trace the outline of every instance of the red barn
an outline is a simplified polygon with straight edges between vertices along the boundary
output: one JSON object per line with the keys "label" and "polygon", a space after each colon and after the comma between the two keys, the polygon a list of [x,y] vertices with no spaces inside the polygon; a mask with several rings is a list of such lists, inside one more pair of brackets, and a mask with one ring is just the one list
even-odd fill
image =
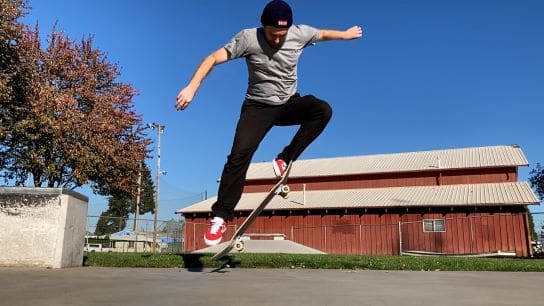
{"label": "red barn", "polygon": [[[494,255],[531,256],[531,246],[528,216],[528,205],[537,205],[539,201],[527,183],[518,181],[518,167],[529,165],[519,146],[493,146],[485,147],[305,160],[295,161],[289,182],[292,192],[287,200],[276,196],[248,230],[251,239],[268,239],[272,237],[282,237],[327,253],[391,255],[406,254]],[[230,224],[225,236],[227,240],[276,181],[269,163],[254,163],[249,169],[243,196],[236,208],[236,218]],[[205,247],[202,237],[211,216],[211,206],[215,201],[215,197],[177,211],[185,216],[185,251],[193,251]]]}

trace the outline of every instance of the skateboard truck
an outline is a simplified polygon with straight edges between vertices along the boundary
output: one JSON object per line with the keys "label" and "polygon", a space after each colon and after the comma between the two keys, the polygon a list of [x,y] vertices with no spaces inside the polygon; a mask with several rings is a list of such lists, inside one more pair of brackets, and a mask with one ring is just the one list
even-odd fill
{"label": "skateboard truck", "polygon": [[285,184],[281,184],[279,188],[278,194],[284,198],[285,199],[287,199],[289,195],[290,189],[291,188],[287,185]]}

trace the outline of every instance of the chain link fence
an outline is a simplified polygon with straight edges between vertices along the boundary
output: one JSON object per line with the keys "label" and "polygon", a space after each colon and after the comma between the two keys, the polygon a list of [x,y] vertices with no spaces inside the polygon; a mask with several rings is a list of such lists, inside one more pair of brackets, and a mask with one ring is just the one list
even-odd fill
{"label": "chain link fence", "polygon": [[144,252],[171,253],[181,253],[183,250],[183,232],[184,228],[183,221],[174,219],[157,221],[157,229],[155,238],[154,224],[154,220],[150,219],[139,219],[131,218],[88,216],[87,221],[84,250],[88,252]]}

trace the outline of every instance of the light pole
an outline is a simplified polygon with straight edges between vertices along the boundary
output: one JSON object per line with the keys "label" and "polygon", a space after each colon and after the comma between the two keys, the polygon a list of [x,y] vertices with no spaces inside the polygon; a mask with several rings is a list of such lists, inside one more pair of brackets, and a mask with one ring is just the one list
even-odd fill
{"label": "light pole", "polygon": [[[137,186],[137,195],[136,199],[135,216],[133,230],[135,234],[135,252],[138,252],[138,244],[139,214],[139,208],[141,200],[141,179],[142,173],[143,163],[144,162],[140,163],[140,167],[138,175]],[[145,245],[144,243],[144,247],[145,249]]]}
{"label": "light pole", "polygon": [[156,129],[158,134],[157,145],[157,161],[156,184],[155,200],[154,213],[154,222],[153,241],[152,252],[156,254],[157,234],[157,222],[159,203],[159,176],[161,175],[160,164],[160,159],[161,155],[160,151],[161,145],[161,134],[164,132],[165,126],[158,123],[152,123],[147,125],[150,129]]}

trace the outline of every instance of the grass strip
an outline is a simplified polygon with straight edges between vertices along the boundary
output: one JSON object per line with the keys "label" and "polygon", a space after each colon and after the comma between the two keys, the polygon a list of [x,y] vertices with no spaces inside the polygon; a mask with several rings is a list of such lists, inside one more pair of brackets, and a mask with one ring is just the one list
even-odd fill
{"label": "grass strip", "polygon": [[85,253],[84,266],[115,267],[175,268],[197,269],[206,268],[221,268],[227,266],[232,267],[251,268],[322,269],[353,269],[425,271],[506,271],[529,272],[544,272],[544,259],[494,258],[438,257],[434,256],[424,257],[398,256],[330,255],[269,254],[236,254],[230,255],[218,261],[211,260],[211,255],[205,254],[158,254],[136,253],[93,253]]}

